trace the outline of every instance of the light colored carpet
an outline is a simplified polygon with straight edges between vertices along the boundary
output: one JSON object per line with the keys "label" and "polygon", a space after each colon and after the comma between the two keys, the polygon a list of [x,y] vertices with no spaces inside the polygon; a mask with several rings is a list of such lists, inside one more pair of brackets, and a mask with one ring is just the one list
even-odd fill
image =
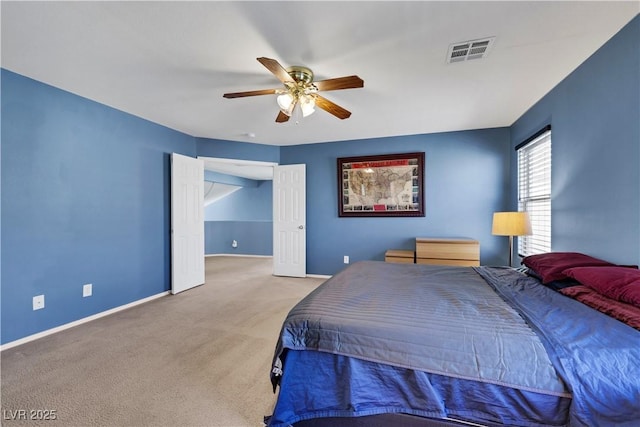
{"label": "light colored carpet", "polygon": [[[297,279],[271,276],[271,258],[225,257],[209,257],[206,261],[206,281],[204,285],[174,296],[167,296],[141,305],[2,352],[1,377],[2,425],[115,426],[262,426],[263,417],[271,413],[275,400],[269,379],[269,370],[277,337],[282,321],[292,306],[325,280],[316,278]],[[55,410],[57,422],[12,421],[8,419],[19,410],[45,410]]]}

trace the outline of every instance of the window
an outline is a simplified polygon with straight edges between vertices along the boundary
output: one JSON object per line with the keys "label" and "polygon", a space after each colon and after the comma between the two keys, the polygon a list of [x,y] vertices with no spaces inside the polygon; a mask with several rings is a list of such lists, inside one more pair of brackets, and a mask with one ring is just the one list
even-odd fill
{"label": "window", "polygon": [[551,251],[551,127],[547,126],[543,129],[516,147],[518,162],[518,210],[528,212],[531,221],[532,235],[520,236],[518,240],[518,250],[521,257]]}

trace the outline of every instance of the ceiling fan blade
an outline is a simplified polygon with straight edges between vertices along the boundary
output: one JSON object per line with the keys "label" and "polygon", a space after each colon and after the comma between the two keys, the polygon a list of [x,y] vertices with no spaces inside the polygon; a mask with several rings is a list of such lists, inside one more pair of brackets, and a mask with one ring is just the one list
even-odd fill
{"label": "ceiling fan blade", "polygon": [[318,89],[324,91],[345,89],[356,88],[360,88],[364,87],[364,81],[356,75],[351,75],[353,76],[349,76],[318,81],[313,83]]}
{"label": "ceiling fan blade", "polygon": [[315,101],[315,105],[320,108],[341,119],[345,119],[350,117],[351,114],[352,113],[320,95],[314,94]]}
{"label": "ceiling fan blade", "polygon": [[266,89],[264,90],[260,90],[250,91],[231,93],[226,93],[222,96],[225,98],[230,98],[228,99],[234,98],[254,96],[276,94],[278,89]]}
{"label": "ceiling fan blade", "polygon": [[276,122],[279,123],[287,122],[288,121],[290,117],[281,111],[280,111],[276,119]]}
{"label": "ceiling fan blade", "polygon": [[[289,120],[290,116],[285,113],[281,110],[280,111],[276,119],[276,122],[279,123],[287,122]],[[296,100],[295,99],[290,107],[290,111],[292,115],[295,110],[298,102],[298,101]]]}
{"label": "ceiling fan blade", "polygon": [[257,60],[276,76],[280,81],[284,83],[289,82],[293,82],[295,81],[289,74],[286,70],[279,62],[274,59],[263,57],[257,58]]}

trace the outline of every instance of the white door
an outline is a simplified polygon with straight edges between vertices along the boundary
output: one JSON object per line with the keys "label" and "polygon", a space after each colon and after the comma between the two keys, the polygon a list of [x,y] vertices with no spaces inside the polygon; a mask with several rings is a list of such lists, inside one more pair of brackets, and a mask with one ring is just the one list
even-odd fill
{"label": "white door", "polygon": [[202,284],[205,280],[204,257],[204,166],[202,160],[172,153],[171,158],[171,240],[172,274],[171,293],[175,294]]}
{"label": "white door", "polygon": [[274,167],[273,187],[273,227],[274,231],[273,242],[273,274],[280,276],[306,277],[306,203],[305,164],[300,165],[286,165]]}

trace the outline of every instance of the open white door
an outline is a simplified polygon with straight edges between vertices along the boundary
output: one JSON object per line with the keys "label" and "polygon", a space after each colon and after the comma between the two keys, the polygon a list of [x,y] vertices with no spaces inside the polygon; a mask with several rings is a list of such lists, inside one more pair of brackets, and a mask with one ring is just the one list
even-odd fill
{"label": "open white door", "polygon": [[204,257],[204,168],[202,160],[172,153],[171,158],[171,238],[172,276],[171,293],[175,294],[202,284],[205,280]]}
{"label": "open white door", "polygon": [[273,227],[274,231],[273,242],[273,274],[280,276],[306,277],[306,195],[305,164],[274,166],[273,189]]}

